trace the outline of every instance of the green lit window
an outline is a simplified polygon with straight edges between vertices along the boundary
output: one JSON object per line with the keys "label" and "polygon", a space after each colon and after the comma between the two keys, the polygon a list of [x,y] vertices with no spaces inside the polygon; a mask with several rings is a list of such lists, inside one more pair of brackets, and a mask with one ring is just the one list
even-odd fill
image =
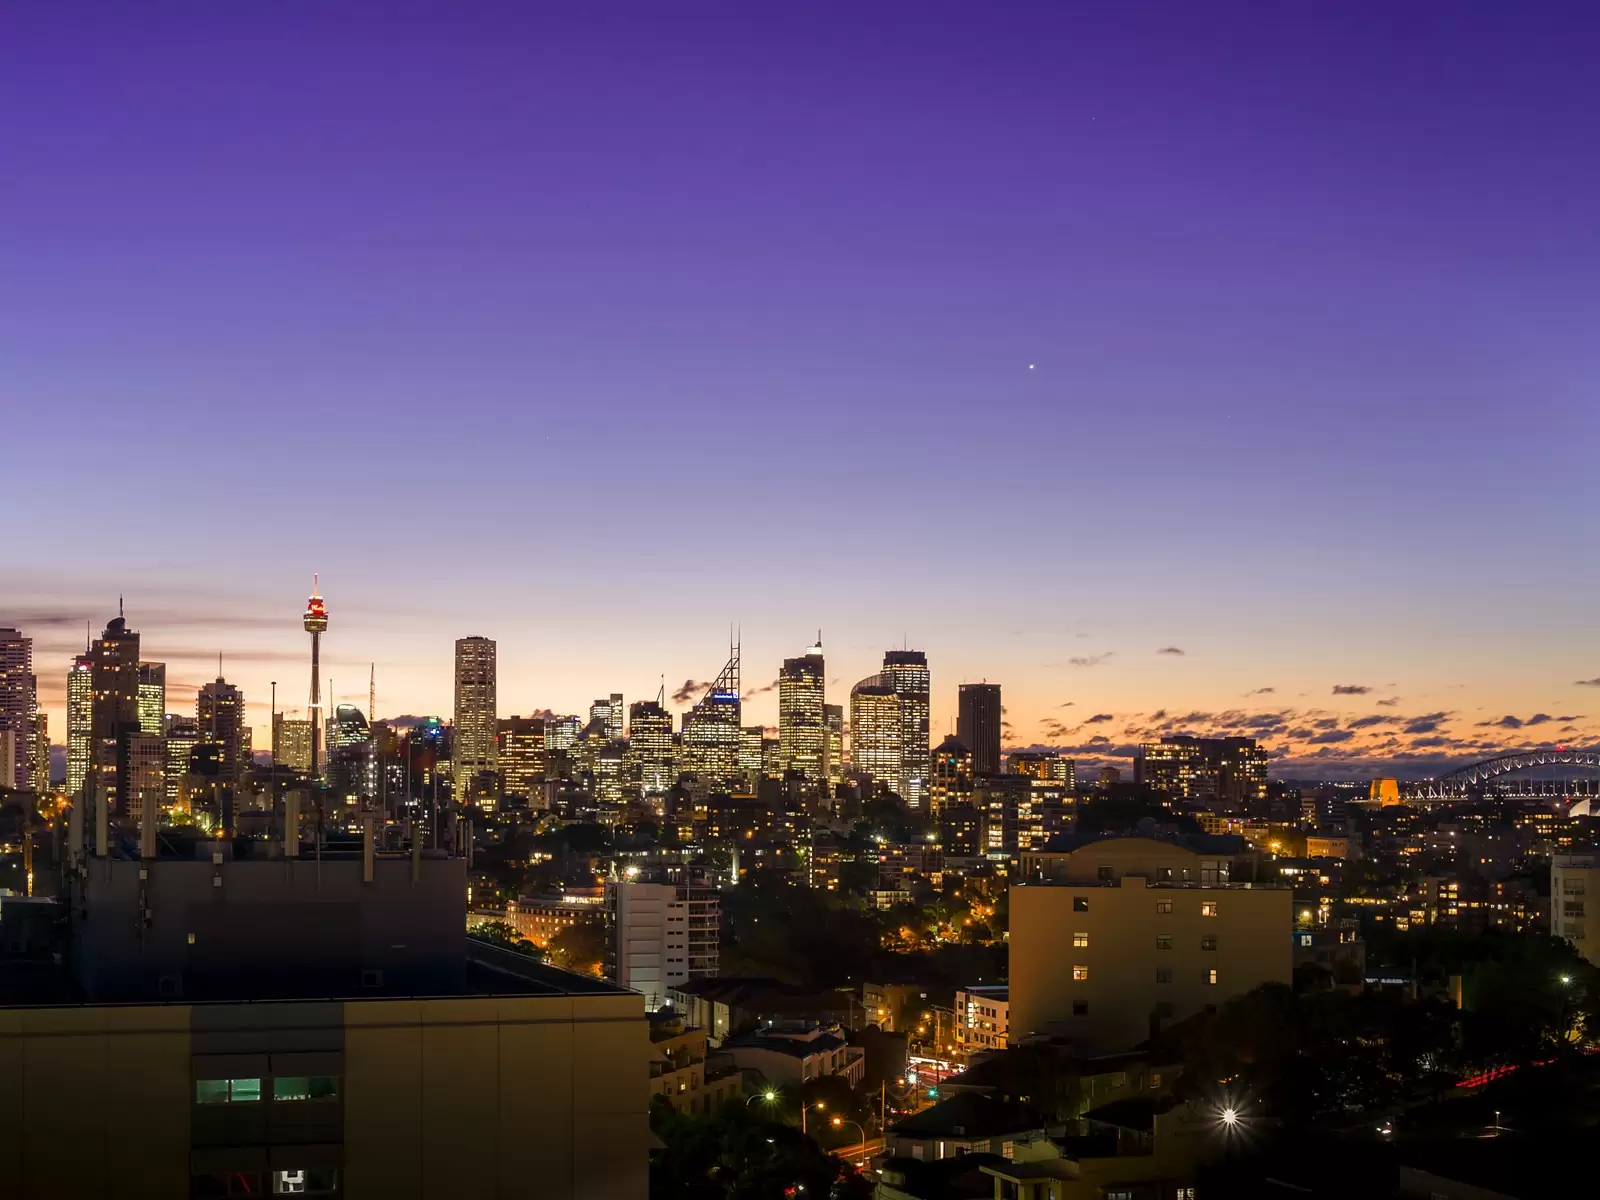
{"label": "green lit window", "polygon": [[280,1077],[273,1080],[273,1098],[278,1101],[299,1101],[325,1099],[337,1095],[336,1077],[316,1076],[314,1077]]}
{"label": "green lit window", "polygon": [[260,1078],[243,1078],[239,1079],[197,1080],[195,1084],[195,1099],[197,1104],[215,1104],[259,1102],[262,1098],[262,1082]]}

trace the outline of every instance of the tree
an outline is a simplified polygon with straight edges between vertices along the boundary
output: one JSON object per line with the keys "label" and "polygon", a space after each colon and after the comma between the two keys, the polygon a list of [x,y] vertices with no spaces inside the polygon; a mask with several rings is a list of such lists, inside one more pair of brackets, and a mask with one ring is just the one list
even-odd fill
{"label": "tree", "polygon": [[533,943],[522,937],[515,927],[504,921],[489,921],[476,926],[471,931],[471,936],[478,940],[535,958],[543,959],[544,955]]}
{"label": "tree", "polygon": [[599,920],[591,917],[580,917],[576,922],[562,929],[551,938],[548,949],[550,958],[555,964],[571,971],[599,976],[602,972],[605,949],[604,928]]}

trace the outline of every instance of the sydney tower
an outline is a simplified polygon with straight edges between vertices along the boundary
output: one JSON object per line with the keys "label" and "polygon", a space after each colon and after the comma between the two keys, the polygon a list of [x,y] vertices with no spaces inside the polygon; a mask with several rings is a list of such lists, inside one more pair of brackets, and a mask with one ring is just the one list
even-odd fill
{"label": "sydney tower", "polygon": [[319,776],[319,747],[322,736],[322,728],[319,681],[319,662],[320,634],[328,628],[328,618],[325,606],[320,594],[318,577],[314,575],[313,593],[309,598],[303,620],[304,629],[311,635],[311,680],[309,706],[311,726],[310,776],[314,779]]}

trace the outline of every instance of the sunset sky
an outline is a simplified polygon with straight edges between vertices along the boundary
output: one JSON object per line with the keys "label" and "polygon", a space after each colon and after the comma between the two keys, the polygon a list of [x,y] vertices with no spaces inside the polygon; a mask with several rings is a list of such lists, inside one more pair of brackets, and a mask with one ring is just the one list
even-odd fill
{"label": "sunset sky", "polygon": [[[500,642],[500,712],[574,711],[611,690],[634,700],[715,676],[737,623],[752,693],[822,630],[832,702],[902,643],[929,652],[936,740],[952,727],[958,682],[1002,682],[1012,743],[1114,755],[1155,732],[1257,732],[1289,775],[1416,773],[1520,745],[1600,741],[1596,442],[1600,364],[1600,8],[1482,3],[546,4],[394,1],[23,2],[0,16],[0,442],[9,515],[0,565],[0,622],[28,632],[57,743],[69,657],[125,602],[148,659],[169,662],[173,712],[217,669],[246,689],[264,748],[270,679],[286,709],[304,704],[310,666],[299,616],[316,570],[332,617],[323,652],[339,699],[364,698],[375,661],[379,715],[450,713],[452,640],[477,632]],[[752,695],[747,721],[776,722],[776,693]]]}

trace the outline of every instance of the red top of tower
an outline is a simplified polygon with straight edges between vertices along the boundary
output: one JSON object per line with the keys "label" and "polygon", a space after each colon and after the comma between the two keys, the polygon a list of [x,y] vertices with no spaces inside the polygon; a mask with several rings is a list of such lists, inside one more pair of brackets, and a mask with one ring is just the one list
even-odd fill
{"label": "red top of tower", "polygon": [[328,625],[328,615],[320,593],[318,576],[314,575],[313,594],[309,597],[303,620],[304,627],[307,632],[318,633],[325,631]]}

